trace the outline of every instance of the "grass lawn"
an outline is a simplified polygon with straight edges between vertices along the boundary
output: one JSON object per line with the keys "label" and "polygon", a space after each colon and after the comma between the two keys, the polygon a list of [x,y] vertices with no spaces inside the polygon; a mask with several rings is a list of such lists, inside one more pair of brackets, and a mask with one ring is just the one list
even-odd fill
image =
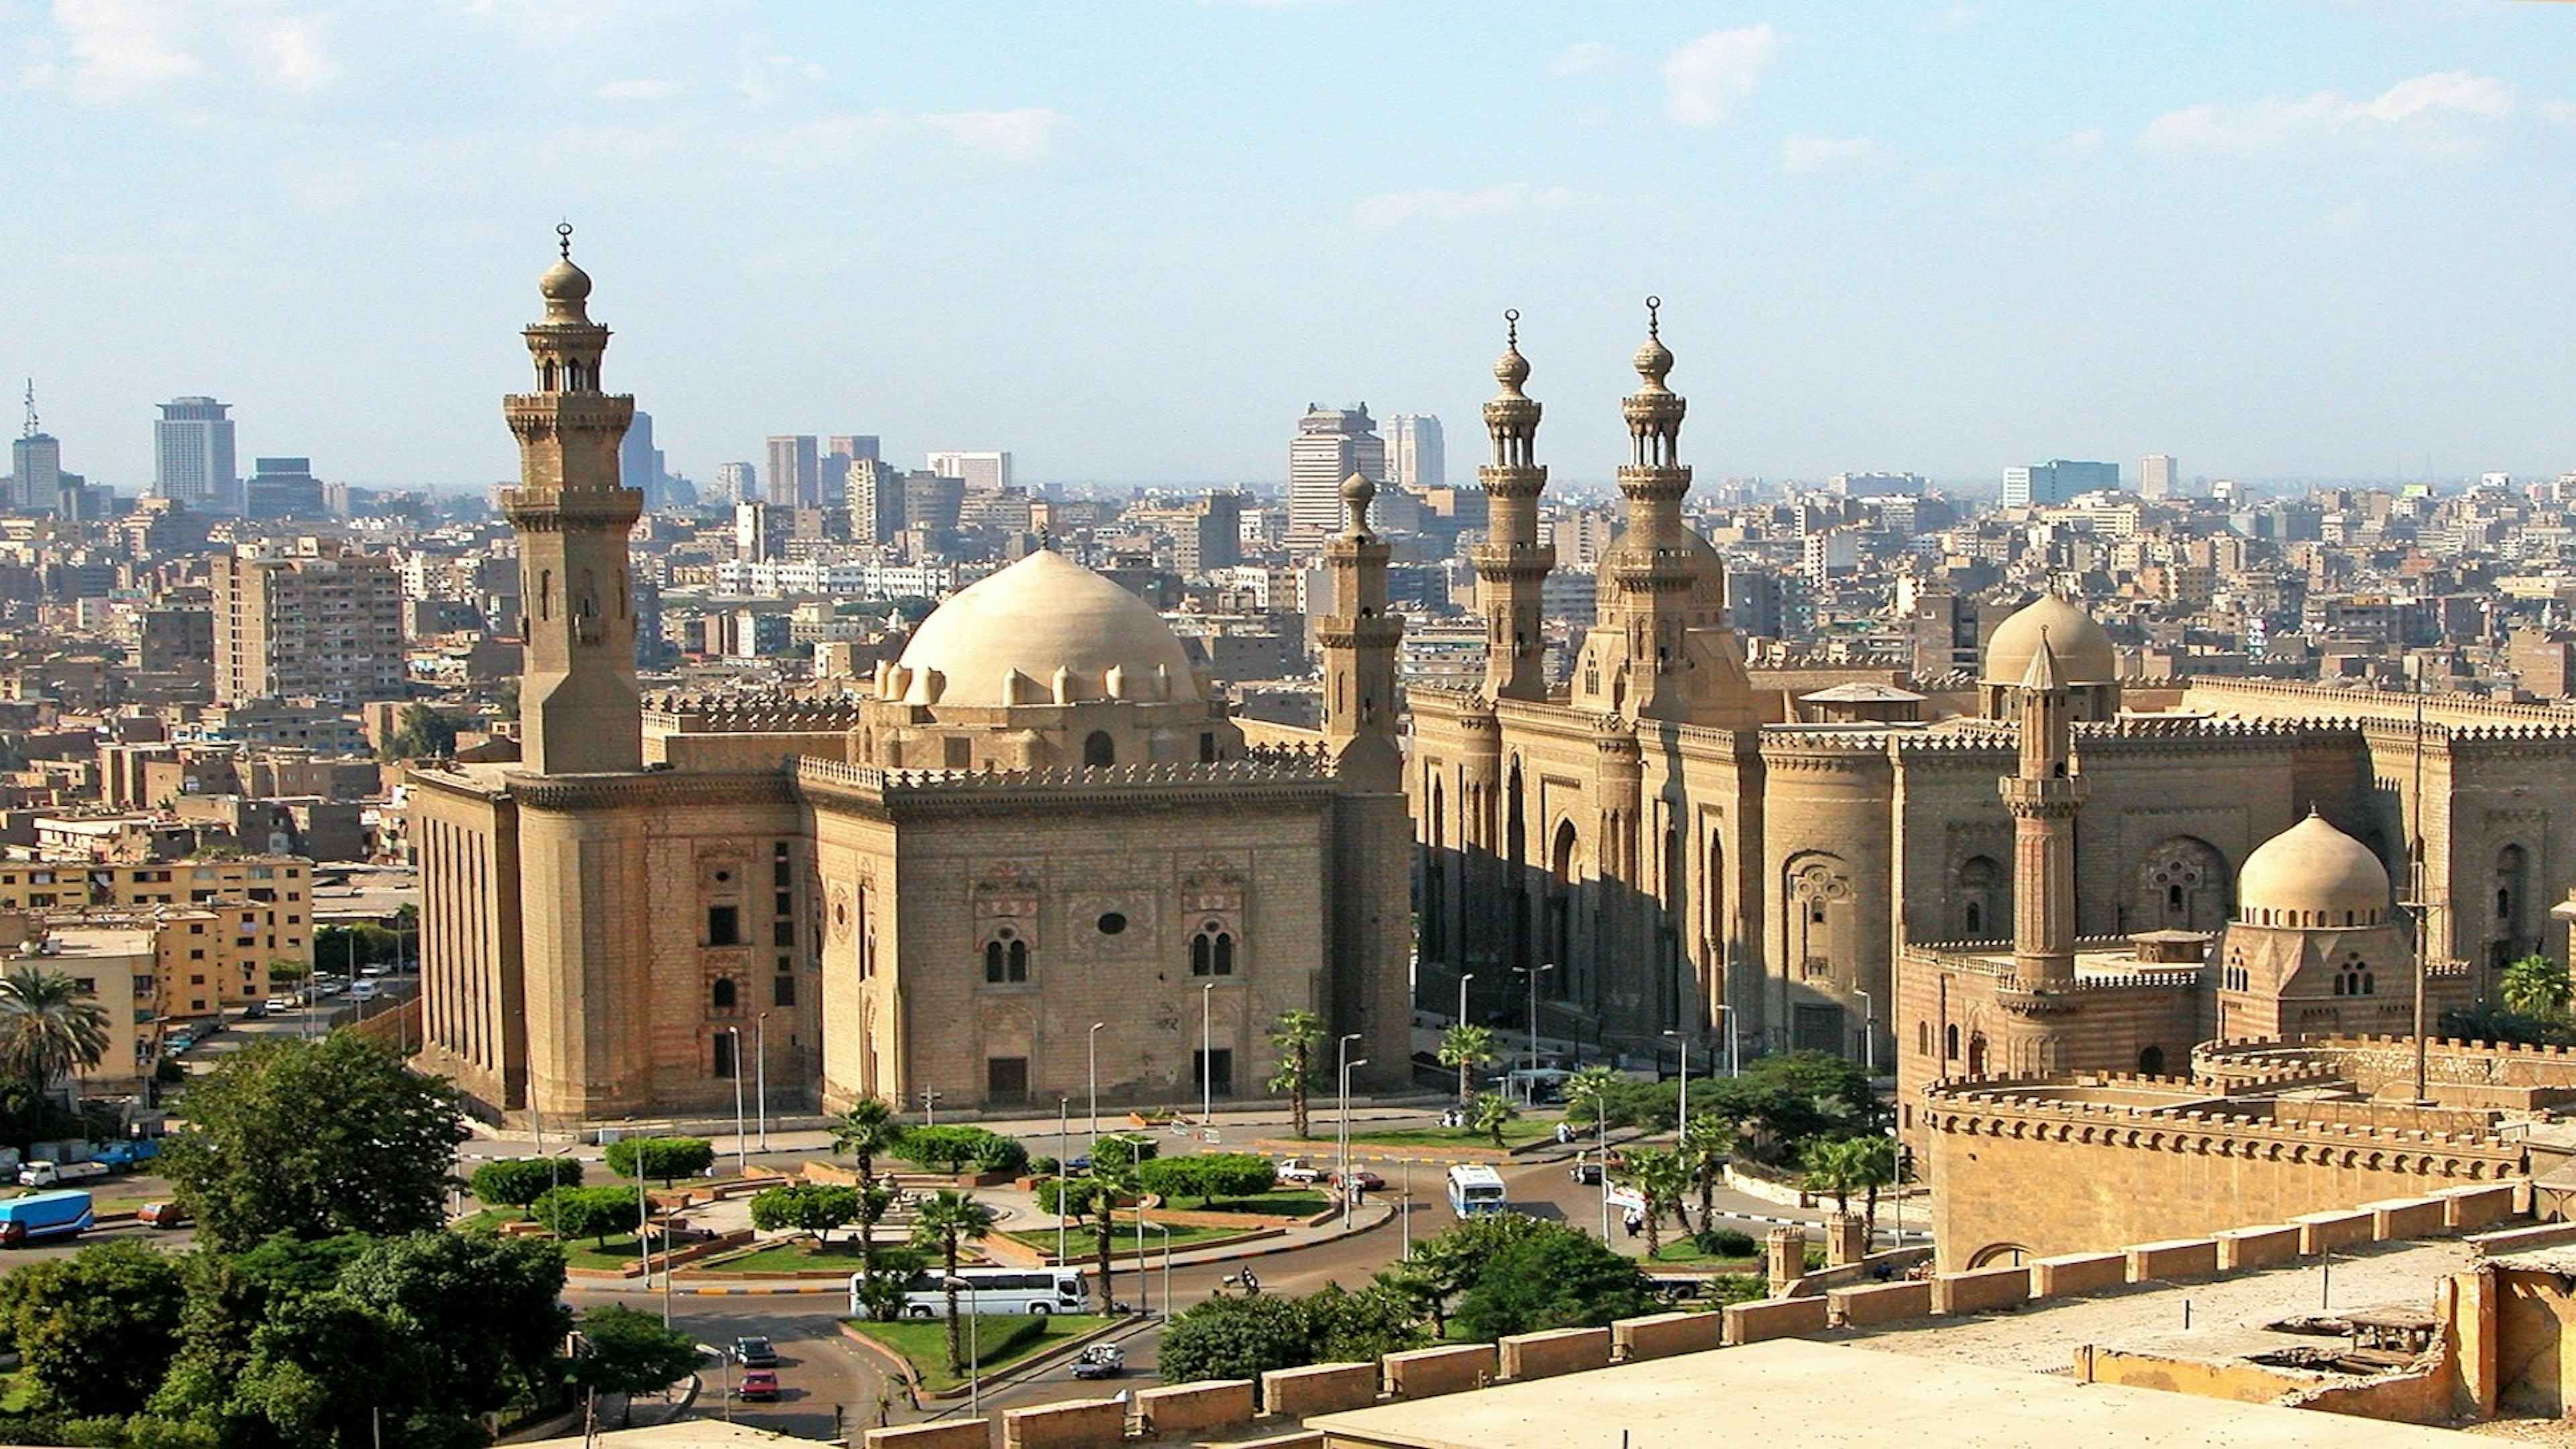
{"label": "grass lawn", "polygon": [[[159,1191],[134,1191],[112,1194],[91,1186],[94,1180],[64,1184],[62,1189],[43,1189],[48,1191],[83,1188],[91,1191],[93,1212],[102,1217],[112,1213],[137,1211],[147,1203],[168,1200],[170,1194],[166,1188]],[[0,1201],[22,1196],[38,1189],[11,1188],[0,1189]]]}
{"label": "grass lawn", "polygon": [[[974,1315],[971,1324],[961,1315],[961,1351],[969,1345],[979,1349],[983,1373],[993,1374],[1113,1321],[1104,1316],[1063,1314],[1031,1317],[1019,1315]],[[934,1392],[953,1388],[967,1381],[945,1373],[945,1320],[936,1319],[891,1321],[848,1320],[855,1330],[902,1356],[913,1365],[923,1387]]]}
{"label": "grass lawn", "polygon": [[[1143,1234],[1147,1257],[1159,1257],[1166,1232],[1173,1250],[1179,1251],[1210,1240],[1235,1236],[1247,1229],[1168,1225],[1158,1232],[1151,1219]],[[1077,1262],[1092,1257],[1096,1250],[1095,1230],[1077,1223],[1066,1234],[1068,1249]],[[1113,1255],[1121,1258],[1132,1257],[1136,1253],[1137,1231],[1133,1215],[1120,1219],[1113,1238]],[[1058,1241],[1055,1229],[1018,1230],[1007,1234],[1011,1239],[1050,1254]]]}
{"label": "grass lawn", "polygon": [[634,1266],[639,1260],[639,1239],[631,1234],[608,1236],[604,1251],[590,1238],[579,1238],[561,1242],[569,1267],[614,1270]]}
{"label": "grass lawn", "polygon": [[1679,1266],[1733,1273],[1764,1271],[1764,1262],[1760,1256],[1720,1256],[1703,1253],[1690,1239],[1668,1236],[1657,1253],[1649,1258],[1641,1255],[1641,1264]]}
{"label": "grass lawn", "polygon": [[515,1207],[485,1207],[455,1220],[451,1226],[458,1231],[490,1230],[497,1231],[502,1225],[526,1220],[528,1214],[524,1209]]}
{"label": "grass lawn", "polygon": [[846,1272],[857,1272],[864,1258],[857,1243],[838,1239],[825,1248],[809,1238],[792,1238],[766,1243],[743,1255],[698,1265],[712,1271],[734,1273],[785,1273],[831,1269]]}
{"label": "grass lawn", "polygon": [[[1420,1147],[1474,1147],[1492,1149],[1491,1135],[1468,1128],[1425,1128],[1352,1131],[1349,1139],[1353,1144]],[[1522,1117],[1505,1124],[1503,1136],[1506,1147],[1511,1147],[1554,1138],[1557,1122],[1552,1118]],[[1305,1139],[1320,1150],[1335,1146],[1338,1139],[1328,1136]]]}
{"label": "grass lawn", "polygon": [[1282,1190],[1247,1198],[1220,1198],[1204,1204],[1193,1198],[1181,1198],[1165,1204],[1175,1209],[1288,1217],[1308,1216],[1336,1205],[1336,1199],[1327,1193],[1310,1190]]}

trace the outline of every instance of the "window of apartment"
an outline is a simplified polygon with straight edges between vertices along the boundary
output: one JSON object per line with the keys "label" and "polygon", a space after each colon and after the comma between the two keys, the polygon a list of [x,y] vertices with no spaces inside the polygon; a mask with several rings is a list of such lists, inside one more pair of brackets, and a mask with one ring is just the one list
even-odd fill
{"label": "window of apartment", "polygon": [[791,974],[773,977],[773,1005],[777,1007],[793,1007],[796,1003],[795,977]]}
{"label": "window of apartment", "polygon": [[80,977],[73,980],[77,994],[83,996],[94,996],[96,992],[96,982],[94,977]]}
{"label": "window of apartment", "polygon": [[708,906],[706,932],[707,944],[711,946],[733,946],[743,944],[740,933],[739,908],[733,905]]}
{"label": "window of apartment", "polygon": [[193,986],[203,986],[207,979],[201,974],[190,976],[190,984]]}

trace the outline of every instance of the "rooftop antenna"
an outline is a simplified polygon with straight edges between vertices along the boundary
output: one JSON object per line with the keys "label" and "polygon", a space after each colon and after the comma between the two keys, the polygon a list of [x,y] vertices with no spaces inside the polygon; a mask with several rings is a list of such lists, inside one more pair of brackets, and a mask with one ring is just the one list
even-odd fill
{"label": "rooftop antenna", "polygon": [[32,438],[39,434],[39,422],[35,404],[32,377],[26,380],[24,397],[25,415],[22,436]]}

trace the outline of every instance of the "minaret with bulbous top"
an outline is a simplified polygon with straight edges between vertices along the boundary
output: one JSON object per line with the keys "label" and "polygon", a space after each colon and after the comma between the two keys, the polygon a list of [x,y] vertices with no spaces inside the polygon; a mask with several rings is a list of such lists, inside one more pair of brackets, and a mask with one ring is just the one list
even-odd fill
{"label": "minaret with bulbous top", "polygon": [[1322,556],[1330,587],[1329,612],[1316,623],[1325,687],[1323,734],[1340,776],[1363,790],[1392,793],[1401,790],[1402,762],[1397,740],[1396,657],[1402,634],[1402,619],[1387,610],[1389,545],[1369,528],[1369,513],[1376,487],[1364,474],[1352,473],[1340,488],[1351,525],[1326,541]]}
{"label": "minaret with bulbous top", "polygon": [[1543,408],[1521,390],[1531,368],[1517,348],[1517,310],[1507,311],[1507,348],[1493,368],[1503,390],[1482,408],[1492,445],[1492,462],[1478,469],[1478,480],[1489,499],[1487,541],[1473,550],[1472,561],[1479,583],[1479,605],[1487,620],[1488,646],[1483,692],[1493,699],[1545,700],[1542,590],[1555,561],[1555,550],[1539,539],[1537,504],[1547,482],[1547,469],[1534,461],[1534,443]]}
{"label": "minaret with bulbous top", "polygon": [[2054,651],[2044,630],[2025,675],[2014,691],[2019,719],[2019,764],[2016,774],[2000,780],[2001,796],[2015,822],[2013,986],[2027,993],[2071,988],[2075,979],[2074,818],[2088,795],[2089,783],[2072,769],[2072,696],[2060,673]]}
{"label": "minaret with bulbous top", "polygon": [[524,664],[520,699],[523,765],[540,775],[628,772],[641,769],[641,702],[635,675],[635,624],[629,582],[628,537],[641,512],[642,493],[621,484],[618,448],[635,412],[634,398],[601,391],[601,360],[610,333],[586,314],[591,280],[569,257],[571,227],[560,226],[561,258],[540,280],[546,317],[525,329],[539,390],[506,398],[505,415],[522,448],[522,485],[502,492],[502,510],[517,533],[522,570]]}

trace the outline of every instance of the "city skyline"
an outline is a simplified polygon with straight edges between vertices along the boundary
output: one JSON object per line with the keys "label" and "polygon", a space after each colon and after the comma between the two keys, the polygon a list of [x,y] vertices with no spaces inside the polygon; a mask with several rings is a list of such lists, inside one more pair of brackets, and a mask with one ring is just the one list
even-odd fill
{"label": "city skyline", "polygon": [[[905,459],[964,444],[1010,448],[1031,480],[1277,480],[1279,430],[1312,398],[1368,398],[1383,411],[1471,418],[1511,305],[1549,418],[1538,450],[1569,481],[1609,473],[1646,292],[1659,292],[1696,423],[1682,450],[1706,480],[1879,468],[1981,480],[2036,458],[2183,455],[2195,476],[2384,478],[2558,472],[2576,462],[2576,415],[2553,343],[2576,317],[2556,246],[2576,205],[2576,45],[2564,7],[1986,5],[1526,7],[1470,39],[1428,11],[1362,4],[1141,6],[1082,19],[1016,15],[1006,56],[957,8],[455,6],[362,25],[334,6],[129,4],[0,8],[17,142],[57,161],[11,196],[25,251],[2,294],[16,323],[4,363],[37,379],[69,466],[130,494],[149,484],[151,406],[200,393],[232,402],[254,452],[312,455],[335,480],[468,485],[507,477],[509,442],[487,399],[513,380],[480,339],[525,310],[516,277],[566,214],[621,326],[622,381],[658,416],[673,469],[700,480],[805,417],[847,419]],[[396,414],[345,406],[371,373],[414,394]],[[1326,74],[1296,57],[1355,29],[1377,38]],[[1103,430],[1105,409],[1156,425]]]}

